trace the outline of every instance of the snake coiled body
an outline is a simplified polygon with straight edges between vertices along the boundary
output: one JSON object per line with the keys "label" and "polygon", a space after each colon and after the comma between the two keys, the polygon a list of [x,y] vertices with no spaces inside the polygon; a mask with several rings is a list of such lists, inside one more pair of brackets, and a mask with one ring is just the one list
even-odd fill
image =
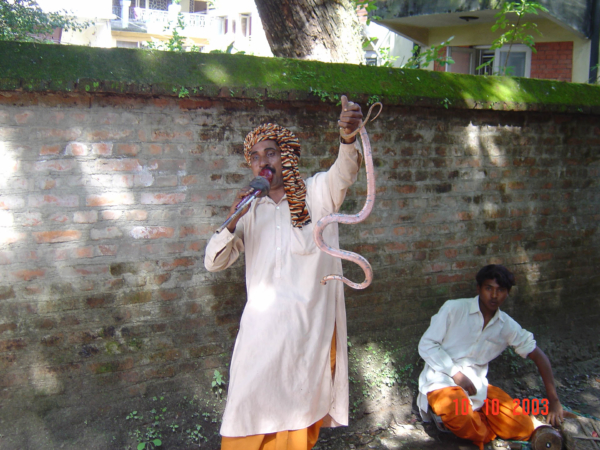
{"label": "snake coiled body", "polygon": [[356,263],[362,268],[365,274],[365,280],[361,283],[355,283],[348,279],[340,275],[331,274],[326,276],[321,280],[321,284],[325,284],[330,280],[338,280],[355,289],[364,289],[371,284],[373,277],[373,271],[371,266],[367,259],[356,253],[345,250],[333,248],[323,241],[323,232],[326,226],[335,222],[345,224],[356,224],[364,221],[372,211],[375,200],[375,177],[371,146],[365,127],[374,106],[380,106],[380,112],[371,120],[375,120],[381,111],[382,107],[381,103],[375,103],[370,107],[367,117],[357,130],[348,135],[341,135],[346,139],[356,135],[360,132],[363,148],[367,182],[367,191],[366,200],[363,208],[359,213],[350,215],[338,213],[331,214],[320,219],[316,224],[314,228],[314,239],[317,246],[323,251],[330,255]]}

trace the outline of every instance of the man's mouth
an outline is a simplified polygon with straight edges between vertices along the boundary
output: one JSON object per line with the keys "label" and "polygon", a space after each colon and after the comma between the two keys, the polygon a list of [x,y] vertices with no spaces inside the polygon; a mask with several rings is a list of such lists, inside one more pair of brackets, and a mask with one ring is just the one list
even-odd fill
{"label": "man's mouth", "polygon": [[275,172],[275,170],[267,166],[266,166],[259,172],[259,176],[263,177],[264,178],[270,183],[272,182],[273,176]]}

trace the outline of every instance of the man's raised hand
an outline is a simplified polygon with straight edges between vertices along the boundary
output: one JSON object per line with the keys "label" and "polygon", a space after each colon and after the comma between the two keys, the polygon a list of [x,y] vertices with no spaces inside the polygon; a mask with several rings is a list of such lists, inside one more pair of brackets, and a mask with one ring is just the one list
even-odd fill
{"label": "man's raised hand", "polygon": [[[250,186],[246,186],[238,191],[231,207],[227,218],[231,217],[235,213],[237,209],[237,205],[247,196],[253,193],[256,190]],[[237,223],[242,216],[246,214],[249,209],[250,205],[249,203],[240,215],[227,225],[227,229],[232,233],[233,233],[236,227]]]}
{"label": "man's raised hand", "polygon": [[[362,121],[363,115],[359,104],[349,101],[345,95],[342,95],[341,99],[342,105],[342,109],[338,123],[341,132],[345,135],[351,134],[353,132],[359,127]],[[348,139],[344,139],[342,136],[342,141],[347,144],[355,142],[355,137]]]}

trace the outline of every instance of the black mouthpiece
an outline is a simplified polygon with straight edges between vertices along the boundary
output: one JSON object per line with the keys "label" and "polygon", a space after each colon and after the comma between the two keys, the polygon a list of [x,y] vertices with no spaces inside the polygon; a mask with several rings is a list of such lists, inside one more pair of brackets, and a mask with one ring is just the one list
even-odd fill
{"label": "black mouthpiece", "polygon": [[256,190],[260,190],[261,192],[259,196],[257,197],[263,197],[267,195],[268,195],[270,188],[270,184],[264,177],[258,176],[250,182],[250,187],[251,187]]}

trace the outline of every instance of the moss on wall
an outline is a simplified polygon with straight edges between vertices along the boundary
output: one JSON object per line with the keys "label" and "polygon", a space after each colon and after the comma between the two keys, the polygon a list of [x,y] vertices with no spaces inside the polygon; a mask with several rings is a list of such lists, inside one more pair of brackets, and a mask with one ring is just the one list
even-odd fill
{"label": "moss on wall", "polygon": [[381,100],[388,104],[432,106],[447,108],[466,108],[514,110],[563,111],[600,114],[600,86],[508,77],[486,77],[403,69],[325,63],[277,58],[263,58],[244,55],[181,53],[115,48],[109,49],[69,46],[0,42],[0,90],[22,90],[40,92],[85,92],[204,97],[222,96],[251,99],[261,102],[265,100],[299,100],[319,98],[325,101],[337,101],[341,93],[365,101]]}

